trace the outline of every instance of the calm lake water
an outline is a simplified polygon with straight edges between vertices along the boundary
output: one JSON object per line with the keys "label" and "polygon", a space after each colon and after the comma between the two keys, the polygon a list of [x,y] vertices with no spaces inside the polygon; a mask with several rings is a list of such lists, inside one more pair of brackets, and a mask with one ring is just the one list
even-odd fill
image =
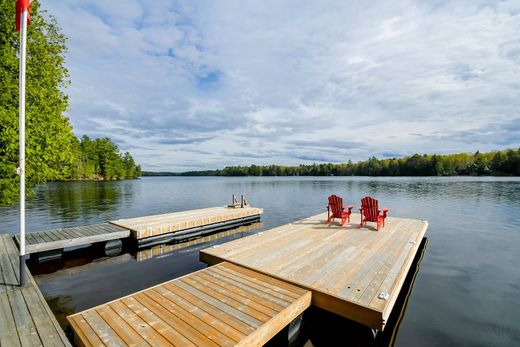
{"label": "calm lake water", "polygon": [[[327,196],[333,193],[343,196],[346,203],[358,206],[361,197],[368,195],[376,197],[384,207],[389,207],[391,216],[425,219],[429,221],[428,244],[403,317],[396,334],[395,345],[402,346],[453,345],[462,346],[519,346],[520,339],[520,178],[357,178],[280,178],[159,177],[117,182],[58,182],[41,185],[27,207],[27,230],[32,231],[105,222],[109,220],[228,204],[231,194],[246,194],[251,205],[264,208],[261,224],[237,230],[207,243],[184,245],[182,249],[149,260],[147,254],[126,246],[121,253],[110,256],[93,247],[66,253],[63,259],[42,264],[31,264],[31,268],[42,291],[56,313],[63,315],[78,311],[205,267],[198,259],[198,250],[239,237],[245,236],[325,211]],[[1,232],[17,232],[17,207],[0,207]],[[353,339],[341,332],[341,322],[333,327],[340,339],[339,345],[350,345]],[[371,345],[373,341],[361,338],[354,345]],[[322,335],[332,333],[324,327]]]}

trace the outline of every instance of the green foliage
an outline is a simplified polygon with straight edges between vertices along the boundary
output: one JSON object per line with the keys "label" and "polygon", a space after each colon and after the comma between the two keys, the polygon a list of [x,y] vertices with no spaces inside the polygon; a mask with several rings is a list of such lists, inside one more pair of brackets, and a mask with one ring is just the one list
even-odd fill
{"label": "green foliage", "polygon": [[[422,155],[416,154],[410,157],[386,159],[380,160],[372,156],[369,160],[356,163],[349,162],[345,164],[324,164],[302,165],[297,167],[273,165],[265,166],[234,166],[226,167],[222,170],[199,172],[198,175],[236,176],[346,176],[354,175],[359,176],[442,176],[465,175],[520,175],[520,149],[496,152],[468,154],[464,153],[445,155]],[[181,175],[193,175],[192,171]]]}
{"label": "green foliage", "polygon": [[74,157],[71,170],[72,174],[70,178],[75,179],[123,179],[140,177],[141,173],[141,167],[137,165],[128,151],[123,154],[119,154],[117,145],[113,143],[111,139],[105,137],[92,140],[85,135],[80,139],[76,139],[74,143],[73,157]]}
{"label": "green foliage", "polygon": [[[35,0],[31,2],[31,23],[28,28],[27,39],[26,82],[26,170],[27,194],[31,193],[31,187],[46,180],[62,180],[74,178],[101,178],[114,179],[139,177],[140,167],[136,166],[130,154],[120,155],[116,146],[109,138],[91,140],[84,136],[80,142],[74,135],[68,118],[63,115],[69,104],[64,89],[69,85],[68,72],[64,64],[64,54],[66,50],[66,38],[60,31],[55,19],[51,15],[47,21],[42,17],[39,2]],[[19,89],[18,85],[19,63],[18,57],[19,43],[19,34],[15,30],[15,0],[0,0],[0,205],[13,203],[17,201],[19,193],[19,179],[15,172],[19,162]]]}
{"label": "green foliage", "polygon": [[[68,119],[63,114],[67,107],[67,97],[62,91],[68,84],[68,72],[64,66],[65,38],[59,31],[56,21],[52,17],[46,22],[40,14],[38,1],[32,1],[31,6],[31,24],[28,28],[26,71],[26,178],[29,187],[46,180],[63,179],[69,176],[69,170],[72,158],[71,149],[73,138],[72,129]],[[0,0],[0,203],[14,203],[19,189],[19,180],[15,173],[19,161],[18,86],[19,61],[17,55],[19,44],[19,35],[15,30],[15,0]]]}

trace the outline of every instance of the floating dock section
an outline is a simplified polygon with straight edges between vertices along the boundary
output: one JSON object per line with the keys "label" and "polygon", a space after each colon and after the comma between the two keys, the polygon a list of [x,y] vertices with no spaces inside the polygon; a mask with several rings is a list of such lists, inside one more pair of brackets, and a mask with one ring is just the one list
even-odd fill
{"label": "floating dock section", "polygon": [[387,218],[384,227],[377,231],[371,226],[359,229],[360,215],[351,215],[351,223],[343,227],[333,223],[325,225],[326,214],[321,214],[250,236],[200,251],[200,260],[210,265],[225,261],[269,276],[311,291],[313,305],[379,330],[383,330],[426,231],[428,225],[427,221],[399,218]]}
{"label": "floating dock section", "polygon": [[236,265],[223,262],[222,263],[116,300],[67,317],[74,331],[74,338],[77,345],[96,346],[150,345],[155,346],[260,346],[264,344],[302,313],[311,304],[311,292]]}
{"label": "floating dock section", "polygon": [[260,208],[246,206],[244,207],[217,207],[188,211],[171,213],[111,221],[110,223],[126,229],[130,230],[134,239],[138,240],[139,244],[150,244],[174,240],[176,241],[192,237],[200,236],[210,231],[215,231],[258,220],[263,212]]}

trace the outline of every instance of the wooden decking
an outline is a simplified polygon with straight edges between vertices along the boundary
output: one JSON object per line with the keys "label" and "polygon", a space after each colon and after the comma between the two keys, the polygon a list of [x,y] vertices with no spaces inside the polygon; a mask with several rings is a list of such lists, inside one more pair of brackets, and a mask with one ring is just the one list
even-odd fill
{"label": "wooden decking", "polygon": [[297,317],[311,304],[311,292],[244,268],[225,262],[88,310],[69,316],[68,319],[74,331],[76,344],[88,346],[111,345],[174,346],[259,346],[265,343],[284,327]]}
{"label": "wooden decking", "polygon": [[245,225],[232,229],[189,240],[189,241],[171,244],[162,244],[148,248],[139,250],[136,256],[136,261],[143,261],[154,258],[164,257],[169,255],[176,251],[178,251],[188,247],[220,239],[226,237],[232,236],[241,237],[237,234],[249,233],[256,229],[260,228],[263,224],[261,222],[251,223],[252,224]]}
{"label": "wooden decking", "polygon": [[0,346],[71,346],[68,341],[28,270],[27,274],[29,278],[27,287],[19,288],[19,254],[11,235],[0,235]]}
{"label": "wooden decking", "polygon": [[379,330],[383,330],[428,225],[426,221],[398,218],[386,218],[385,227],[377,231],[372,227],[358,229],[360,216],[353,214],[349,226],[342,227],[337,224],[325,225],[326,213],[223,244],[201,251],[200,259],[210,265],[225,261],[257,271],[312,291],[312,304],[319,307]]}
{"label": "wooden decking", "polygon": [[242,220],[257,218],[263,213],[263,209],[252,207],[237,208],[221,207],[209,208],[187,211],[171,213],[110,221],[111,223],[122,227],[131,230],[134,238],[138,240],[153,237],[174,233],[182,233],[191,229],[202,228],[222,224],[229,224],[234,221],[238,222]]}
{"label": "wooden decking", "polygon": [[[130,230],[107,223],[75,227],[62,228],[44,231],[26,233],[26,254],[61,249],[68,247],[84,245],[98,242],[114,240],[125,238],[130,236]],[[16,240],[19,244],[19,236],[15,235]]]}
{"label": "wooden decking", "polygon": [[[224,229],[219,227],[230,227],[258,219],[263,212],[262,209],[251,207],[237,208],[216,207],[210,208],[164,214],[117,220],[106,223],[33,232],[26,233],[26,254],[58,250],[71,247],[127,238],[132,236],[139,241],[146,241],[160,237],[170,235],[173,240],[179,241],[203,235],[213,230]],[[19,236],[15,234],[15,240],[19,245]],[[163,243],[165,239],[161,239],[154,243]]]}

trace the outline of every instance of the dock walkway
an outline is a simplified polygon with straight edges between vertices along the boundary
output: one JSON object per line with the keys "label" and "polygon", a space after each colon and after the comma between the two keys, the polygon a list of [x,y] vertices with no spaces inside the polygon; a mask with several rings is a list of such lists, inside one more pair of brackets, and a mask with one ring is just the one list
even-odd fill
{"label": "dock walkway", "polygon": [[11,235],[0,235],[0,346],[71,346],[37,286],[28,269],[26,273],[28,277],[28,285],[23,288],[19,288],[19,253]]}
{"label": "dock walkway", "polygon": [[[250,222],[257,221],[263,213],[262,209],[248,206],[240,208],[217,207],[171,213],[116,220],[105,223],[32,232],[26,233],[26,254],[54,251],[60,251],[65,248],[128,238],[132,236],[142,246],[158,244],[171,241],[180,241],[204,235],[211,232],[228,229]],[[15,234],[15,239],[19,246],[19,236]]]}
{"label": "dock walkway", "polygon": [[378,330],[383,330],[426,231],[428,225],[427,221],[399,218],[386,218],[385,227],[377,231],[371,226],[359,229],[360,214],[353,214],[349,225],[342,227],[337,224],[325,225],[326,213],[311,217],[250,236],[200,251],[200,260],[210,265],[225,261],[250,269],[306,289],[312,291],[312,304]]}
{"label": "dock walkway", "polygon": [[311,292],[247,269],[224,262],[99,306],[77,313],[68,317],[75,334],[75,340],[78,345],[92,346],[103,345],[185,346],[260,346],[264,344],[302,313],[311,304]]}

